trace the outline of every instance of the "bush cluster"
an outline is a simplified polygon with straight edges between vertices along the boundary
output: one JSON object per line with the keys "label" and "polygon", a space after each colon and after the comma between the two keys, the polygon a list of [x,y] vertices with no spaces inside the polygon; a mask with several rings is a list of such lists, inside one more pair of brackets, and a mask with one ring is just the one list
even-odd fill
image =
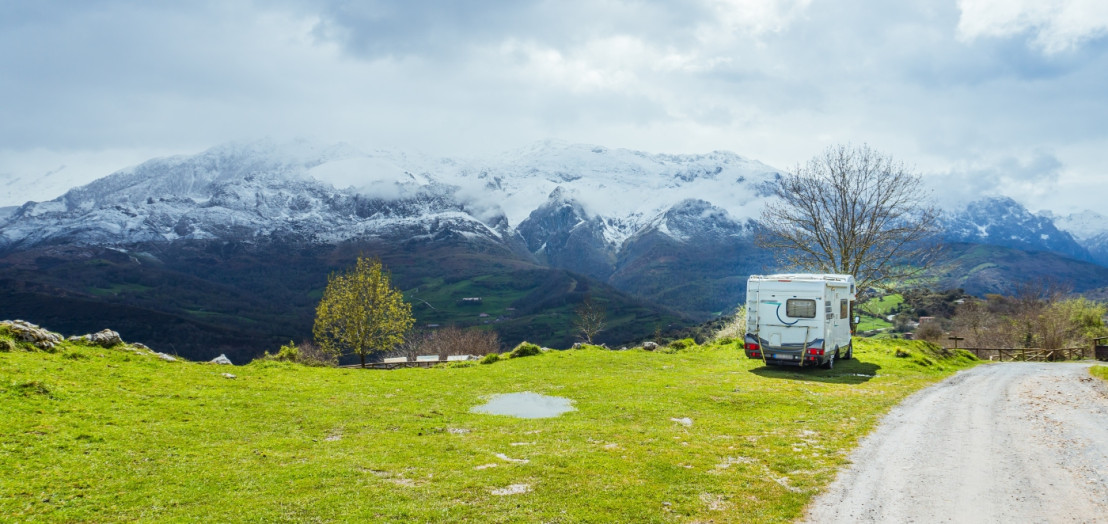
{"label": "bush cluster", "polygon": [[964,347],[1028,348],[1057,349],[1090,345],[1094,338],[1108,335],[1108,329],[1102,320],[1108,310],[1107,306],[1081,298],[1067,298],[1061,293],[1038,294],[1026,292],[1014,297],[998,295],[987,295],[985,300],[967,300],[957,308],[952,324],[952,333],[964,338]]}
{"label": "bush cluster", "polygon": [[316,367],[333,367],[338,365],[338,356],[323,350],[310,342],[305,341],[297,345],[291,340],[288,344],[281,346],[276,354],[265,353],[259,360],[266,361],[291,362]]}
{"label": "bush cluster", "polygon": [[676,350],[683,350],[697,345],[695,340],[692,338],[684,338],[669,343],[669,348]]}
{"label": "bush cluster", "polygon": [[722,327],[712,335],[711,341],[718,344],[725,345],[738,341],[743,341],[747,332],[747,312],[745,304],[737,310],[732,316],[724,318],[724,323]]}
{"label": "bush cluster", "polygon": [[517,358],[538,355],[542,353],[541,347],[535,344],[524,341],[514,348],[508,355],[509,358]]}
{"label": "bush cluster", "polygon": [[500,342],[496,332],[477,328],[465,329],[451,326],[428,331],[419,331],[409,334],[405,341],[388,355],[412,359],[420,355],[438,355],[442,357],[453,355],[473,355],[480,356],[500,352]]}

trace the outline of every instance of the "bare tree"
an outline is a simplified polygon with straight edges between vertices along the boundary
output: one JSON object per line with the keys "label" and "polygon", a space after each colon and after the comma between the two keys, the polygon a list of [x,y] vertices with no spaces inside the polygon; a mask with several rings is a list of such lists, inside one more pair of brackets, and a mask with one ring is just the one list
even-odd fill
{"label": "bare tree", "polygon": [[929,201],[920,177],[903,165],[865,145],[858,147],[839,145],[828,149],[779,179],[772,189],[775,199],[763,210],[758,245],[774,253],[782,265],[791,269],[855,275],[859,290],[912,276],[938,253],[935,245],[930,242],[937,230],[938,211]]}
{"label": "bare tree", "polygon": [[1096,337],[1108,332],[1102,319],[1107,306],[1069,295],[1069,287],[1051,279],[1024,282],[1017,286],[1015,296],[989,294],[984,303],[974,300],[968,300],[958,308],[954,321],[955,331],[966,339],[967,346],[984,347],[1056,349],[1088,344]]}
{"label": "bare tree", "polygon": [[599,333],[604,330],[606,323],[606,314],[604,308],[600,305],[594,302],[591,297],[587,297],[576,307],[576,313],[575,326],[580,333],[585,342],[589,344],[593,344],[593,338]]}
{"label": "bare tree", "polygon": [[418,330],[410,334],[408,338],[388,355],[406,357],[413,361],[418,355],[438,355],[442,357],[453,355],[483,355],[500,351],[500,343],[498,334],[494,331],[477,328],[462,329],[454,326],[449,326],[433,330]]}
{"label": "bare tree", "polygon": [[965,338],[965,347],[987,347],[991,344],[995,344],[995,335],[999,321],[996,315],[989,311],[986,304],[976,299],[970,298],[957,307],[953,321],[955,335]]}

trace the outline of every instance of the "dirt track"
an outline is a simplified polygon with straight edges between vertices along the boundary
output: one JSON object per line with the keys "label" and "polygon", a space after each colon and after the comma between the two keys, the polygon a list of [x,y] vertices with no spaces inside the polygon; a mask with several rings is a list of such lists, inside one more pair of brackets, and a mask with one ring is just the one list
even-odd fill
{"label": "dirt track", "polygon": [[968,523],[1011,522],[1108,522],[1108,386],[1088,374],[1089,363],[1005,363],[978,366],[915,394],[893,410],[851,456],[853,465],[841,473],[832,485],[809,506],[808,522],[964,522]]}

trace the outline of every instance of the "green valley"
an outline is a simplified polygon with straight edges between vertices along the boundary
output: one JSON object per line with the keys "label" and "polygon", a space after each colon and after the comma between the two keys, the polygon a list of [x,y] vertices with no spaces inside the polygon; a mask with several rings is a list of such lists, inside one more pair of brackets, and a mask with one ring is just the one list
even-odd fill
{"label": "green valley", "polygon": [[[660,522],[672,520],[786,522],[798,517],[809,500],[831,481],[853,447],[891,407],[913,392],[977,362],[964,353],[945,351],[922,342],[856,340],[856,359],[827,370],[769,368],[743,357],[738,345],[695,346],[683,349],[609,351],[592,347],[482,364],[391,371],[321,368],[262,361],[237,367],[166,360],[129,346],[106,348],[67,341],[50,352],[34,351],[0,332],[0,495],[0,514],[18,521],[332,521]],[[493,394],[531,392],[567,398],[576,410],[554,418],[524,419],[471,412]]]}

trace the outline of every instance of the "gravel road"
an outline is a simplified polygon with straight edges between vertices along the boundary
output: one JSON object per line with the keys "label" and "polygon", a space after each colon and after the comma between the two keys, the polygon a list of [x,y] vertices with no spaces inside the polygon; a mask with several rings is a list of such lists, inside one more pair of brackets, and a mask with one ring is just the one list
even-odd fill
{"label": "gravel road", "polygon": [[969,523],[1108,522],[1108,385],[1088,374],[1089,363],[1000,363],[977,366],[917,393],[894,409],[851,455],[853,465],[842,472],[824,494],[817,497],[808,508],[807,523],[866,522],[964,522]]}

